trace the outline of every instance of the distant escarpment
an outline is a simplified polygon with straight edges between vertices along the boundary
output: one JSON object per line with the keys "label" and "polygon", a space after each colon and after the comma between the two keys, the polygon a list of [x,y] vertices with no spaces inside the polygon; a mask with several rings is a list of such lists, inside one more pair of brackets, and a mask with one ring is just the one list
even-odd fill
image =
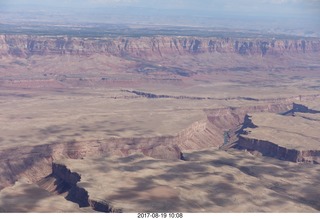
{"label": "distant escarpment", "polygon": [[157,56],[182,55],[208,53],[233,53],[241,55],[256,55],[260,56],[271,55],[276,55],[288,53],[311,53],[320,51],[320,39],[277,39],[273,38],[267,39],[241,38],[237,39],[229,38],[205,37],[181,37],[177,36],[173,37],[162,36],[146,37],[123,37],[113,38],[103,37],[93,38],[62,36],[43,36],[21,35],[0,35],[0,56],[28,57],[34,55],[83,55],[102,54],[116,56],[142,57]]}

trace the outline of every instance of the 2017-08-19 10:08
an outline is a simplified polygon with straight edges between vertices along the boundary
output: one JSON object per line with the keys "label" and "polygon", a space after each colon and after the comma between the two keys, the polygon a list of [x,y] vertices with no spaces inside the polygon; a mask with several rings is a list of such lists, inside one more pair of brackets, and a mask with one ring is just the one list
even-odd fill
{"label": "2017-08-19 10:08", "polygon": [[183,218],[183,213],[138,213],[137,216],[137,218]]}

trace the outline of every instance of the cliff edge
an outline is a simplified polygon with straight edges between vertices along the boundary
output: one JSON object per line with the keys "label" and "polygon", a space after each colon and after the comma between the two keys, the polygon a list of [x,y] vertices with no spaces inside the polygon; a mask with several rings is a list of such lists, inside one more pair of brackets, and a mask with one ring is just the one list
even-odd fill
{"label": "cliff edge", "polygon": [[10,56],[19,57],[27,57],[35,55],[62,55],[66,54],[73,55],[85,55],[102,54],[116,56],[125,56],[138,57],[159,56],[182,55],[206,53],[206,54],[217,53],[233,53],[241,55],[253,55],[257,56],[274,55],[281,55],[287,53],[293,54],[300,53],[318,53],[320,50],[320,39],[315,38],[301,39],[287,39],[263,38],[259,39],[249,38],[238,38],[196,37],[166,36],[138,37],[119,37],[115,38],[101,37],[97,38],[91,37],[51,36],[13,35],[0,35],[0,57]]}

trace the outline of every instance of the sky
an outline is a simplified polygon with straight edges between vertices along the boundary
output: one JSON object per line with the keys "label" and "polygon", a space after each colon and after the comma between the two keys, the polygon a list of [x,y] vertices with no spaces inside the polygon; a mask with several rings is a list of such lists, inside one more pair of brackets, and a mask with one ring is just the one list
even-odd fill
{"label": "sky", "polygon": [[320,0],[0,0],[0,7],[7,7],[15,5],[35,5],[39,7],[55,7],[78,8],[119,7],[136,7],[160,9],[181,10],[204,11],[213,12],[215,11],[253,13],[269,16],[277,14],[280,15],[287,15],[289,16],[294,15],[315,16],[320,13]]}
{"label": "sky", "polygon": [[[226,18],[237,21],[242,20],[248,23],[260,20],[264,20],[265,24],[270,20],[276,23],[285,22],[284,26],[289,22],[293,26],[300,21],[300,26],[303,26],[303,22],[308,21],[308,25],[312,26],[315,29],[320,29],[320,0],[0,0],[0,10],[9,11],[18,8],[23,11],[31,7],[34,11],[39,10],[44,10],[48,11],[52,10],[56,10],[68,13],[68,11],[91,14],[96,14],[95,10],[101,14],[104,10],[109,12],[116,8],[124,9],[118,13],[121,19],[121,13],[126,14],[135,14],[141,16],[145,14],[151,16],[159,12],[162,16],[178,14],[182,14],[187,17],[208,16],[206,17]],[[296,20],[289,20],[294,18]]]}

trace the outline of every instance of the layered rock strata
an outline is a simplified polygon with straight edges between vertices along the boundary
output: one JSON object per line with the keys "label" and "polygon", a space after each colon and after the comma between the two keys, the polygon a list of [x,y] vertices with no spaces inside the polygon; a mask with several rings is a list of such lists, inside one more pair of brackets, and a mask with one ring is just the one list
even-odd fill
{"label": "layered rock strata", "polygon": [[255,151],[259,152],[264,156],[266,156],[288,161],[295,162],[311,163],[320,164],[320,150],[300,150],[287,148],[283,146],[276,144],[272,142],[263,140],[250,138],[251,137],[240,136],[239,139],[237,148],[245,149],[249,151]]}
{"label": "layered rock strata", "polygon": [[[184,159],[183,152],[223,147],[228,139],[225,138],[226,132],[231,134],[237,132],[240,126],[244,129],[248,123],[245,120],[247,113],[264,112],[280,113],[289,112],[292,108],[292,104],[291,99],[280,103],[242,107],[205,110],[207,117],[200,121],[196,122],[189,127],[174,136],[168,136],[145,138],[111,138],[103,140],[91,141],[59,143],[44,145],[14,148],[1,151],[0,156],[1,167],[0,184],[0,189],[13,184],[20,178],[27,178],[32,182],[36,182],[52,173],[52,162],[64,158],[79,159],[87,157],[114,155],[124,157],[137,153],[143,154],[158,159],[166,159],[173,160]],[[296,162],[303,162],[307,161],[318,162],[319,152],[315,151],[287,152],[282,153],[282,149],[274,149],[274,146],[268,143],[264,143],[260,148],[256,141],[248,140],[244,137],[240,138],[238,145],[247,147],[249,149],[260,151],[270,151],[265,153],[271,156]],[[279,151],[280,155],[277,154],[273,151]],[[317,99],[317,95],[313,98]]]}
{"label": "layered rock strata", "polygon": [[65,54],[74,55],[84,55],[101,54],[117,56],[145,57],[152,56],[184,55],[188,54],[211,53],[234,53],[242,55],[257,55],[261,56],[270,55],[277,55],[287,53],[308,53],[320,51],[320,39],[263,39],[265,38],[258,39],[242,38],[238,39],[209,37],[181,37],[177,36],[173,37],[161,36],[132,38],[134,37],[102,38],[92,38],[64,36],[42,36],[20,35],[0,35],[0,56],[7,56],[26,57],[34,55],[61,55]]}

